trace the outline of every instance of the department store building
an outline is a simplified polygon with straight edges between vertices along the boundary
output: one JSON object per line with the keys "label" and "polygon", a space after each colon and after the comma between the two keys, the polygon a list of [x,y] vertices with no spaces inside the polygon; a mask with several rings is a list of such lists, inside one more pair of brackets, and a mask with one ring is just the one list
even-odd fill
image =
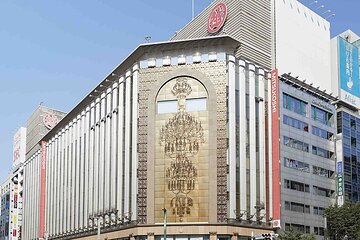
{"label": "department store building", "polygon": [[[164,237],[164,208],[167,216],[167,238],[178,239],[244,239],[264,233],[269,233],[280,226],[280,181],[279,152],[272,153],[271,126],[279,117],[267,113],[267,109],[277,108],[278,81],[274,70],[270,75],[272,63],[271,1],[239,1],[227,0],[214,2],[169,41],[140,45],[56,125],[40,140],[35,152],[27,158],[24,167],[26,181],[32,183],[24,186],[23,239],[96,239],[97,225],[101,225],[101,238],[106,239],[160,239]],[[30,191],[28,186],[39,186],[37,191]],[[37,201],[25,202],[33,198]]]}

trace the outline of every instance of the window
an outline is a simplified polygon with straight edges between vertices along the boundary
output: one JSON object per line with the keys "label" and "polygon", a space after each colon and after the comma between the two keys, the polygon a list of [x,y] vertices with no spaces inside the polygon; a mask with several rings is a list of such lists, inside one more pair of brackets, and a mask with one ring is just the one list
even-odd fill
{"label": "window", "polygon": [[207,109],[207,98],[195,98],[191,99],[186,99],[186,111],[190,112],[191,111],[206,111]]}
{"label": "window", "polygon": [[297,224],[289,223],[285,223],[285,230],[288,231],[292,230],[304,233],[310,233],[310,226],[306,226]]}
{"label": "window", "polygon": [[355,147],[356,149],[356,138],[355,137],[351,137],[351,147]]}
{"label": "window", "polygon": [[316,186],[313,186],[314,194],[317,195],[327,197],[331,197],[333,195],[335,191],[333,190],[328,189]]}
{"label": "window", "polygon": [[314,234],[316,235],[325,236],[325,232],[324,228],[320,227],[314,227]]}
{"label": "window", "polygon": [[307,132],[308,132],[308,124],[299,120],[292,118],[288,116],[284,115],[283,118],[283,123],[285,124],[293,127],[304,131]]}
{"label": "window", "polygon": [[329,140],[333,137],[333,134],[327,131],[317,127],[313,126],[312,127],[312,134],[319,137]]}
{"label": "window", "polygon": [[313,106],[311,106],[311,110],[312,114],[311,115],[313,120],[317,121],[326,125],[330,125],[330,121],[332,116],[332,114],[317,107]]}
{"label": "window", "polygon": [[334,171],[333,171],[319,167],[315,166],[313,166],[313,174],[320,176],[329,178],[333,178],[334,176]]}
{"label": "window", "polygon": [[291,96],[285,93],[283,93],[283,106],[284,108],[299,114],[305,116],[306,116],[306,109],[307,103],[301,100]]}
{"label": "window", "polygon": [[291,168],[301,171],[305,172],[309,172],[309,164],[296,160],[287,158],[284,158],[284,163],[285,167]]}
{"label": "window", "polygon": [[329,151],[319,147],[313,146],[312,147],[312,153],[315,155],[330,159],[332,159],[334,154],[333,152]]}
{"label": "window", "polygon": [[307,144],[298,140],[284,136],[284,145],[285,145],[289,147],[297,149],[303,151],[308,152],[309,150],[309,144]]}
{"label": "window", "polygon": [[356,120],[354,119],[350,119],[350,125],[352,129],[356,130]]}
{"label": "window", "polygon": [[175,113],[177,112],[178,102],[177,100],[170,100],[166,101],[158,101],[157,106],[158,115],[159,114],[171,113]]}
{"label": "window", "polygon": [[323,216],[325,213],[325,208],[314,206],[313,208],[313,212],[315,215],[319,215]]}
{"label": "window", "polygon": [[309,205],[305,205],[300,203],[292,202],[285,201],[285,209],[290,211],[302,213],[310,213],[310,207]]}
{"label": "window", "polygon": [[285,185],[284,187],[288,189],[304,192],[309,192],[309,186],[310,185],[299,182],[285,179]]}

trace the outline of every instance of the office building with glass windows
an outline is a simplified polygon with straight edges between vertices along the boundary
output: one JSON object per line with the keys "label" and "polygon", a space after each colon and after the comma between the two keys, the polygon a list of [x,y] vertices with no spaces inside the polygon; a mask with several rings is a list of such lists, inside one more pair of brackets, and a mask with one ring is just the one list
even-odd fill
{"label": "office building with glass windows", "polygon": [[336,118],[336,111],[335,107],[332,103],[335,98],[288,75],[284,75],[280,79],[279,95],[280,103],[280,143],[281,179],[281,213],[282,227],[286,230],[294,229],[306,233],[312,233],[316,235],[318,239],[324,239],[325,220],[324,219],[324,210],[336,201],[336,178],[335,169],[336,161],[335,154]]}
{"label": "office building with glass windows", "polygon": [[360,201],[360,117],[357,113],[345,108],[343,108],[337,112],[337,120],[338,124],[337,133],[337,149],[338,163],[337,167],[338,179],[338,190],[339,196],[338,200],[341,205],[346,201],[353,203],[356,203]]}

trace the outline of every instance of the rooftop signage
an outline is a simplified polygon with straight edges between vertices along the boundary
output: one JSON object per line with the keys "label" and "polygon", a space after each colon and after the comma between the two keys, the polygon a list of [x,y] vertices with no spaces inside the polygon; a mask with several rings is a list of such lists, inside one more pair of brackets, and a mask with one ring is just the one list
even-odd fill
{"label": "rooftop signage", "polygon": [[215,33],[219,31],[223,26],[225,22],[227,15],[227,8],[225,4],[226,3],[219,3],[213,8],[209,16],[208,23],[208,32],[211,33]]}
{"label": "rooftop signage", "polygon": [[360,90],[359,67],[359,52],[358,48],[349,43],[345,40],[340,37],[338,39],[339,68],[340,90],[341,101],[342,100],[350,104],[359,108],[360,106]]}

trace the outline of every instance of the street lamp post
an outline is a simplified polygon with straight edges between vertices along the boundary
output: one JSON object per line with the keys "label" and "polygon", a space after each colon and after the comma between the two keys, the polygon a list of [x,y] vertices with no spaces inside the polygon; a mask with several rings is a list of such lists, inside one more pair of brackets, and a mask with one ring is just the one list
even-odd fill
{"label": "street lamp post", "polygon": [[167,212],[166,208],[163,209],[164,217],[164,240],[166,240],[166,227],[167,219],[166,210]]}

